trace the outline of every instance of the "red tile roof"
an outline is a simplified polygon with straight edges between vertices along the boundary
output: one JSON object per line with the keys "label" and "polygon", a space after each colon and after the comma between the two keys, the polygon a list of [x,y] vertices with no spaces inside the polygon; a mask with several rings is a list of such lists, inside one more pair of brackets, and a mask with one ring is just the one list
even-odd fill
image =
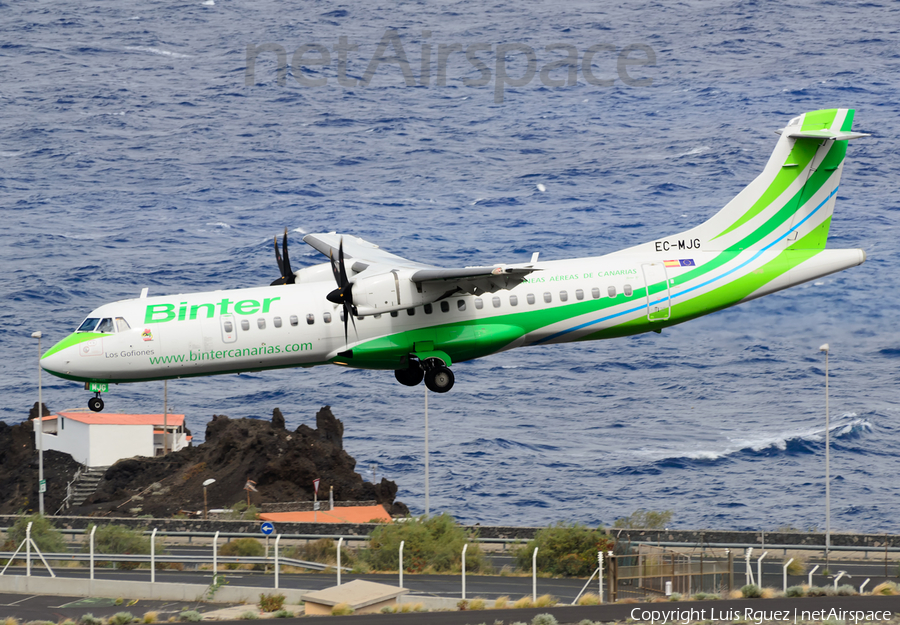
{"label": "red tile roof", "polygon": [[388,522],[393,520],[382,505],[376,506],[359,506],[337,507],[332,510],[327,510],[295,512],[285,512],[263,513],[259,515],[259,519],[273,522],[320,523],[364,523],[376,519],[382,522]]}
{"label": "red tile roof", "polygon": [[[164,423],[164,414],[123,414],[65,411],[54,415],[44,416],[44,420],[55,419],[59,416],[90,425],[100,425],[104,424],[113,425],[149,425],[162,427]],[[184,425],[185,415],[181,414],[167,414],[167,423],[170,428]]]}

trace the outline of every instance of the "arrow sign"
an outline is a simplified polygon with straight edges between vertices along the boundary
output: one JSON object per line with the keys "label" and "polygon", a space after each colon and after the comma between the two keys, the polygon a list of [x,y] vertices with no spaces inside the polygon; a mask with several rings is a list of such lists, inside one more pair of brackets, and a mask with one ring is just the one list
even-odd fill
{"label": "arrow sign", "polygon": [[274,532],[274,525],[270,522],[265,522],[261,525],[260,529],[262,533],[268,536]]}
{"label": "arrow sign", "polygon": [[320,481],[320,480],[321,479],[317,478],[313,481],[314,491],[317,494]]}

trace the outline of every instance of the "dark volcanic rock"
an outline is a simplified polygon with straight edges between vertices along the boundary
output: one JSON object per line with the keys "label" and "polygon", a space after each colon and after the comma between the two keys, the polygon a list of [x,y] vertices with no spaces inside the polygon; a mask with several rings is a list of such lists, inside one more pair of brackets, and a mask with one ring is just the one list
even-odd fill
{"label": "dark volcanic rock", "polygon": [[384,479],[377,485],[366,482],[355,471],[355,460],[342,449],[343,425],[326,406],[316,414],[317,429],[302,424],[293,433],[277,426],[278,409],[273,416],[273,422],[249,419],[231,419],[223,415],[214,415],[206,429],[206,441],[197,447],[187,448],[164,457],[127,459],[118,462],[108,469],[96,492],[75,513],[106,513],[169,516],[180,511],[195,512],[203,508],[203,482],[211,477],[217,481],[208,488],[209,508],[225,508],[247,499],[245,488],[248,480],[254,480],[257,491],[249,493],[252,504],[313,500],[313,479],[320,478],[320,492],[327,492],[333,485],[335,501],[356,501],[375,500],[401,515],[408,510],[403,504],[394,501],[398,489],[395,483]]}
{"label": "dark volcanic rock", "polygon": [[285,420],[279,408],[276,407],[273,411],[272,424],[274,428],[283,430],[286,429]]}
{"label": "dark volcanic rock", "polygon": [[[34,433],[31,420],[12,426],[0,421],[0,505],[0,514],[11,514],[23,511],[38,511],[38,456],[34,440]],[[47,491],[44,496],[46,515],[54,514],[61,506],[65,496],[67,483],[72,480],[80,465],[70,455],[52,451],[44,451],[44,476],[47,481]],[[31,411],[37,416],[37,403]]]}

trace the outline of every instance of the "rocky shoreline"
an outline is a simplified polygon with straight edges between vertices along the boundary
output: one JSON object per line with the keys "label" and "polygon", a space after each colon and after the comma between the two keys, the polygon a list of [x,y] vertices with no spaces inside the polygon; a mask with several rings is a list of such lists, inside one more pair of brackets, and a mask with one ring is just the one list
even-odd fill
{"label": "rocky shoreline", "polygon": [[[319,492],[327,500],[331,488],[336,502],[374,501],[384,505],[393,516],[406,516],[408,508],[396,499],[398,487],[393,481],[383,479],[376,484],[367,482],[355,471],[356,461],[343,448],[343,424],[326,405],[315,414],[316,428],[302,424],[294,431],[287,431],[281,410],[274,408],[272,421],[214,415],[206,428],[205,442],[161,457],[139,457],[120,460],[106,470],[95,492],[80,505],[59,512],[68,516],[147,517],[161,518],[195,515],[204,508],[203,481],[216,480],[207,490],[208,508],[228,508],[247,500],[246,484],[252,479],[256,490],[249,493],[250,504],[257,506],[268,503],[313,501],[313,480],[320,479]],[[0,422],[0,514],[15,514],[37,510],[37,456],[30,420],[13,426]],[[44,452],[44,470],[48,485],[44,508],[50,516],[62,507],[67,485],[81,466],[68,455],[57,452]]]}

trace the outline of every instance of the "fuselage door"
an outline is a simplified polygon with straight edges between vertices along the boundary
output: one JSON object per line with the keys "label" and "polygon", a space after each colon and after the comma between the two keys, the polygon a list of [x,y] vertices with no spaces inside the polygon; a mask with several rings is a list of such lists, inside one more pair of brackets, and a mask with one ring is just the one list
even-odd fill
{"label": "fuselage door", "polygon": [[664,261],[642,264],[643,273],[647,296],[647,319],[652,322],[670,319],[671,309],[671,304],[669,282]]}
{"label": "fuselage door", "polygon": [[224,343],[234,343],[237,339],[237,331],[235,321],[232,314],[225,314],[220,317],[221,321],[222,337]]}

